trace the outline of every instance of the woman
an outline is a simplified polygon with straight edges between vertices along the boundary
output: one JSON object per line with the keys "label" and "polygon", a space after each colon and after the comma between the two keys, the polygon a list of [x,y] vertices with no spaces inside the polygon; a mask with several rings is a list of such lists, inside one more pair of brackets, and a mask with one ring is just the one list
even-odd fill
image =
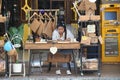
{"label": "woman", "polygon": [[[57,29],[54,30],[52,36],[52,40],[63,41],[72,41],[70,40],[74,39],[74,35],[72,34],[70,30],[67,29],[64,23],[60,23],[57,25]],[[71,54],[72,52],[72,50],[58,50],[58,53],[65,54]],[[56,74],[61,74],[60,70],[58,70],[57,69]],[[70,70],[67,70],[66,72],[67,74],[71,74]]]}
{"label": "woman", "polygon": [[69,40],[74,39],[74,37],[72,33],[71,34],[70,30],[67,29],[64,23],[60,23],[57,25],[57,29],[55,29],[52,35],[52,40],[65,41],[71,41]]}

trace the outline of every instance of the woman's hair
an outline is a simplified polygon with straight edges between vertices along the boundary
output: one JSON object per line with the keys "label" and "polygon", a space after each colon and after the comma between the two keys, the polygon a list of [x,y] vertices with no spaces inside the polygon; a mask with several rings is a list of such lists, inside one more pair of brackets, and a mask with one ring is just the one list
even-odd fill
{"label": "woman's hair", "polygon": [[61,22],[57,24],[57,29],[59,27],[63,27],[64,28],[65,36],[65,40],[66,38],[67,32],[65,23],[63,22]]}

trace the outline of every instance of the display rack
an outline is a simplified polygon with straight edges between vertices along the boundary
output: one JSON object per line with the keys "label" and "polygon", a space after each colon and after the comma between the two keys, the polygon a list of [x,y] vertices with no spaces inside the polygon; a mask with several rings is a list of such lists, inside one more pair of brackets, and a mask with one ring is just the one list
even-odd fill
{"label": "display rack", "polygon": [[[8,17],[2,16],[0,16],[0,76],[1,76],[5,75],[3,76],[7,77],[9,73],[9,69],[7,68],[9,68],[8,63],[8,56],[6,50],[5,52],[3,48],[4,46],[4,37],[3,37],[6,32],[8,25],[7,20],[8,22]],[[2,44],[2,45],[1,46],[1,44]],[[4,68],[3,69],[3,67],[4,67]]]}
{"label": "display rack", "polygon": [[0,76],[4,75],[6,78],[8,75],[8,63],[7,65],[8,62],[7,57],[8,57],[6,53],[3,49],[4,48],[0,46],[0,66],[1,64],[0,72]]}
{"label": "display rack", "polygon": [[[90,37],[89,33],[87,33],[88,30],[87,29],[87,26],[90,25],[94,24],[95,26],[95,32],[94,32],[95,36],[97,36],[97,40],[94,41],[94,39],[91,43],[92,38],[93,40],[93,37],[94,35],[90,35],[92,36],[91,39],[91,40],[89,38],[88,41],[88,43],[86,42],[84,42],[88,44],[81,44],[83,43],[81,42],[80,59],[81,64],[80,68],[80,70],[82,77],[84,75],[83,72],[89,72],[87,71],[92,72],[96,72],[97,70],[98,76],[102,75],[100,73],[100,67],[101,63],[100,58],[100,43],[98,39],[98,37],[100,33],[99,25],[99,21],[94,21],[88,20],[90,21],[80,21],[79,24],[81,36],[81,40],[82,42],[82,36],[85,36]],[[85,30],[85,27],[87,31],[85,31],[87,32],[83,33],[83,27]],[[90,40],[90,44],[89,41],[89,40]],[[86,34],[84,35],[82,34]]]}

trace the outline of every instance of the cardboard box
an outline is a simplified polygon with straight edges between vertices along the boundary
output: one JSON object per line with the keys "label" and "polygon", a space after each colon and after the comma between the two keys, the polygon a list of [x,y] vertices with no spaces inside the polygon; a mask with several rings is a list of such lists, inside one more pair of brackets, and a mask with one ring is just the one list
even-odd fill
{"label": "cardboard box", "polygon": [[78,6],[78,10],[84,11],[85,9],[85,5],[84,0],[82,0]]}
{"label": "cardboard box", "polygon": [[91,15],[90,18],[90,20],[96,21],[97,19],[97,21],[100,20],[100,15]]}
{"label": "cardboard box", "polygon": [[86,45],[90,45],[91,41],[91,38],[86,36],[82,36],[81,43],[82,44]]}
{"label": "cardboard box", "polygon": [[85,14],[89,16],[90,19],[90,15],[95,15],[95,10],[90,9],[86,11]]}
{"label": "cardboard box", "polygon": [[91,37],[91,43],[98,43],[98,37],[96,35],[95,37]]}
{"label": "cardboard box", "polygon": [[98,68],[98,63],[96,62],[86,62],[86,68],[88,69],[92,69],[95,70],[93,69],[97,70]]}
{"label": "cardboard box", "polygon": [[95,10],[96,10],[96,3],[90,2],[89,0],[85,0],[84,4],[85,2],[85,9],[86,11],[90,9]]}
{"label": "cardboard box", "polygon": [[86,10],[84,11],[90,10],[88,9],[96,10],[96,3],[93,3],[88,0],[82,0],[79,5],[78,8],[78,10]]}
{"label": "cardboard box", "polygon": [[95,37],[97,35],[94,33],[88,33],[88,37]]}
{"label": "cardboard box", "polygon": [[91,18],[90,17],[89,15],[83,15],[85,16],[81,15],[79,19],[81,21],[87,21]]}
{"label": "cardboard box", "polygon": [[85,63],[84,61],[83,68],[86,69],[97,70],[98,68],[98,60],[96,59],[87,59]]}

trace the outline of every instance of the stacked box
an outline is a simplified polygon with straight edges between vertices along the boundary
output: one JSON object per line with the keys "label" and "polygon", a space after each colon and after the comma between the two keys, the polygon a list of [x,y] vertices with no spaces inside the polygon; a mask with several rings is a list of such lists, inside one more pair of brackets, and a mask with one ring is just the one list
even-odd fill
{"label": "stacked box", "polygon": [[81,21],[88,21],[90,18],[90,16],[86,15],[83,16],[82,14],[79,19]]}
{"label": "stacked box", "polygon": [[82,63],[85,63],[83,65],[83,69],[87,69],[96,70],[98,69],[98,60],[96,59],[86,59],[86,61]]}
{"label": "stacked box", "polygon": [[97,21],[100,20],[100,15],[91,15],[90,18],[90,20],[96,21],[97,19]]}
{"label": "stacked box", "polygon": [[[81,15],[79,19],[81,21],[89,21],[87,20],[99,21],[100,19],[100,15]],[[88,12],[88,14],[89,14],[89,13]]]}
{"label": "stacked box", "polygon": [[[96,31],[95,26],[97,25],[93,26],[91,29],[91,26],[90,26],[86,28],[82,28],[82,31],[83,35],[81,39],[81,44],[88,45],[90,45],[92,43],[98,43],[98,36],[96,36],[95,31]],[[88,30],[89,27],[90,30]],[[92,28],[93,30],[93,31],[91,30]],[[95,29],[93,29],[93,28],[94,28]]]}

